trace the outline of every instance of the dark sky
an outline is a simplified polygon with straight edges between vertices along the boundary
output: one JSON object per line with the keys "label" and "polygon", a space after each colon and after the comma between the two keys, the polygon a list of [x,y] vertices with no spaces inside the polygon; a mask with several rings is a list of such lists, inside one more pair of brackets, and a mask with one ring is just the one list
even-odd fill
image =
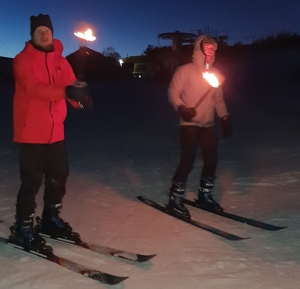
{"label": "dark sky", "polygon": [[73,0],[54,0],[50,1],[22,0],[0,0],[0,56],[13,57],[24,48],[25,41],[30,39],[29,16],[41,13],[50,15],[54,28],[54,37],[59,39],[63,42],[65,49],[63,55],[66,56],[78,49],[79,43],[73,33],[77,24],[81,22],[88,22],[96,29],[95,33],[97,38],[95,42],[87,44],[92,49],[101,52],[110,45],[123,57],[137,55],[141,55],[149,44],[156,46],[171,45],[171,40],[157,39],[158,33],[172,32],[176,31],[197,33],[197,30],[205,31],[205,26],[219,35],[228,34],[228,43],[233,44],[238,41],[249,44],[253,40],[282,32],[288,32],[300,34],[300,0],[254,0],[250,1],[238,0],[188,0],[184,1],[154,0],[139,1],[135,0],[87,0],[83,1]]}

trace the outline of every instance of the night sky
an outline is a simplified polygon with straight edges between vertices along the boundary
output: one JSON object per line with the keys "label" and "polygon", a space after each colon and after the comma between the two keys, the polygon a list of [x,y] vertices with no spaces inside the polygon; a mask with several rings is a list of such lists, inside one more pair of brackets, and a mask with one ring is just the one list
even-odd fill
{"label": "night sky", "polygon": [[29,17],[41,13],[50,15],[54,28],[54,38],[58,38],[63,42],[65,49],[63,55],[66,56],[78,49],[79,43],[74,34],[76,26],[81,22],[90,23],[95,29],[96,41],[87,45],[92,49],[101,52],[110,45],[123,57],[141,55],[148,45],[159,46],[171,45],[171,40],[157,39],[158,33],[172,32],[176,31],[197,33],[197,30],[205,31],[205,27],[219,35],[227,34],[230,45],[240,41],[245,44],[250,43],[254,40],[283,32],[287,32],[300,34],[300,0],[253,0],[248,2],[241,0],[208,0],[204,1],[196,0],[181,1],[157,0],[140,1],[134,0],[109,0],[105,1],[97,0],[73,1],[63,0],[42,1],[26,0],[8,1],[0,0],[0,56],[13,57],[23,49],[25,42],[30,39]]}

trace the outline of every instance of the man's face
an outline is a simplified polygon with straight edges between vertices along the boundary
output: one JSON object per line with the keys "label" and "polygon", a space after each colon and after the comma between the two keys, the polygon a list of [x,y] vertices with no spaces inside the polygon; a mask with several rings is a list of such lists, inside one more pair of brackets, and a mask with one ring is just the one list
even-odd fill
{"label": "man's face", "polygon": [[33,41],[36,45],[46,49],[47,48],[52,45],[53,45],[53,36],[51,31],[48,27],[44,26],[39,26],[34,32],[33,37]]}
{"label": "man's face", "polygon": [[204,53],[206,56],[207,61],[210,61],[213,56],[214,56],[215,52],[215,46],[212,44],[204,44],[203,47]]}

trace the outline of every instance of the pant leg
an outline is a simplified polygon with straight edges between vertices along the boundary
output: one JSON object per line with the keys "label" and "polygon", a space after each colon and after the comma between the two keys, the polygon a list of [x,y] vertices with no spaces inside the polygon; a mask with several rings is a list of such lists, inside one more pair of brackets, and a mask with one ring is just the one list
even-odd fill
{"label": "pant leg", "polygon": [[207,128],[201,128],[201,132],[199,136],[199,142],[203,160],[203,167],[202,171],[201,176],[205,178],[210,178],[215,176],[217,165],[218,158],[217,151],[217,137],[215,129],[215,127],[211,127]]}
{"label": "pant leg", "polygon": [[19,219],[28,219],[29,216],[34,213],[36,207],[35,198],[42,184],[43,178],[43,157],[44,145],[40,144],[19,144],[19,165],[20,171],[21,185],[17,196],[16,209],[16,214]]}
{"label": "pant leg", "polygon": [[69,173],[69,165],[66,152],[65,144],[64,140],[59,142],[47,145],[45,153],[45,164],[44,168],[45,176],[44,204],[45,207],[50,207],[57,204],[61,204],[64,196],[66,192],[66,184]]}
{"label": "pant leg", "polygon": [[192,126],[181,126],[179,129],[180,147],[181,151],[180,156],[180,161],[176,171],[173,178],[174,182],[186,183],[189,173],[192,171],[196,155],[196,151],[198,143],[198,138],[197,134],[199,133],[199,128]]}

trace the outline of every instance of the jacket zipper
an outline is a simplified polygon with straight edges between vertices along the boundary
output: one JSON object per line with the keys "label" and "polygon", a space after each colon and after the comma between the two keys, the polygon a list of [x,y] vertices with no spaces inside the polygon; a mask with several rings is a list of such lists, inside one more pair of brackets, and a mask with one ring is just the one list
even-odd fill
{"label": "jacket zipper", "polygon": [[[52,118],[52,126],[50,134],[50,139],[49,137],[48,145],[51,141],[54,127],[54,121],[53,116],[51,111],[52,109],[52,101],[50,101],[49,108],[49,112]],[[49,70],[47,61],[48,53],[46,53],[45,56],[45,63],[48,75],[48,81],[51,86],[51,79]],[[54,81],[54,77],[53,75],[53,79]]]}

